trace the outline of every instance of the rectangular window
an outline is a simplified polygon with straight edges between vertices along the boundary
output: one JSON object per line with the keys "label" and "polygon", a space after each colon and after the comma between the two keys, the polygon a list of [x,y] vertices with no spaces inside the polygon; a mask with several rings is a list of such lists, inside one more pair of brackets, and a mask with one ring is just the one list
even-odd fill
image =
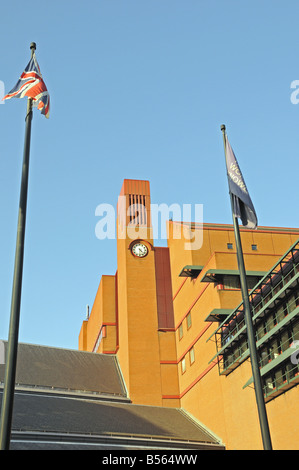
{"label": "rectangular window", "polygon": [[292,295],[288,298],[287,305],[288,313],[290,313],[297,307],[298,303],[298,293],[296,293]]}
{"label": "rectangular window", "polygon": [[260,364],[262,368],[268,364],[268,352],[267,347],[263,347],[260,351]]}
{"label": "rectangular window", "polygon": [[240,355],[241,355],[248,349],[247,340],[245,339],[241,341],[240,344],[239,349]]}
{"label": "rectangular window", "polygon": [[276,359],[279,355],[279,346],[280,344],[277,339],[274,339],[271,343],[269,349],[270,360]]}
{"label": "rectangular window", "polygon": [[278,369],[275,373],[274,375],[275,381],[275,386],[276,388],[280,387],[283,383],[284,380],[283,373],[282,369]]}
{"label": "rectangular window", "polygon": [[258,340],[262,338],[265,334],[265,327],[263,322],[260,322],[256,328],[256,335]]}
{"label": "rectangular window", "polygon": [[272,313],[267,317],[266,322],[266,331],[269,332],[276,324],[276,318],[275,313]]}
{"label": "rectangular window", "polygon": [[181,370],[182,374],[184,374],[186,370],[186,361],[185,356],[181,361]]}
{"label": "rectangular window", "polygon": [[239,276],[235,275],[223,275],[223,283],[224,289],[239,289],[240,287],[240,280]]}
{"label": "rectangular window", "polygon": [[181,340],[183,336],[183,324],[181,323],[179,327],[179,340]]}
{"label": "rectangular window", "polygon": [[259,278],[255,276],[247,276],[247,286],[249,290],[252,290],[259,281]]}
{"label": "rectangular window", "polygon": [[288,349],[292,340],[290,339],[290,335],[288,330],[286,330],[281,333],[281,347],[282,351],[284,351]]}
{"label": "rectangular window", "polygon": [[257,251],[257,245],[256,244],[252,244],[251,247],[253,251]]}
{"label": "rectangular window", "polygon": [[270,376],[265,379],[265,387],[266,395],[267,395],[273,392],[274,388],[275,388],[274,384],[274,380],[273,380],[272,376]]}
{"label": "rectangular window", "polygon": [[229,249],[233,249],[233,244],[231,243],[227,243],[227,248]]}
{"label": "rectangular window", "polygon": [[189,312],[186,318],[187,324],[187,328],[188,330],[191,326],[192,325],[191,312]]}
{"label": "rectangular window", "polygon": [[286,311],[285,304],[282,304],[277,310],[276,314],[276,318],[278,323],[284,319],[286,314]]}
{"label": "rectangular window", "polygon": [[192,347],[189,352],[190,365],[191,365],[195,362],[195,358],[194,347]]}
{"label": "rectangular window", "polygon": [[292,328],[292,338],[294,341],[298,341],[299,339],[299,321],[295,323]]}

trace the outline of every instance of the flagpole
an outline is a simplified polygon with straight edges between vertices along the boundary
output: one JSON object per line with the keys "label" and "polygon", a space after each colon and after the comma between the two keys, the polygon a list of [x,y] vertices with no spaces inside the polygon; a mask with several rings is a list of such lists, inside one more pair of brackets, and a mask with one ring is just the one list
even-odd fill
{"label": "flagpole", "polygon": [[[15,259],[13,283],[12,294],[10,318],[9,333],[5,360],[6,366],[5,370],[4,387],[2,402],[0,428],[0,450],[8,450],[10,445],[11,428],[13,408],[15,382],[17,357],[20,310],[22,283],[25,231],[28,185],[30,144],[31,133],[32,109],[32,99],[28,97],[27,104],[26,121],[24,145],[22,173],[18,217],[17,237],[15,255]],[[30,46],[32,58],[37,45],[33,42]]]}
{"label": "flagpole", "polygon": [[[233,194],[230,192],[231,205],[235,238],[236,243],[237,257],[240,276],[241,289],[243,301],[245,320],[251,365],[256,399],[260,424],[261,433],[263,442],[264,450],[272,450],[272,446],[264,398],[262,382],[260,373],[258,355],[257,351],[254,327],[253,326],[251,310],[249,299],[247,281],[241,240],[238,219],[235,215],[233,209]],[[226,157],[226,140],[225,125],[221,125],[221,130],[223,133],[224,151]]]}

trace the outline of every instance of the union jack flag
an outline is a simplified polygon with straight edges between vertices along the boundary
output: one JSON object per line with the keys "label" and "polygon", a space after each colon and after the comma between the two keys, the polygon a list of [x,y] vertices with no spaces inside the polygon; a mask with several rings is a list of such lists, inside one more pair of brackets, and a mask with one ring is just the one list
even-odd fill
{"label": "union jack flag", "polygon": [[35,56],[35,53],[33,53],[32,57],[14,88],[5,96],[4,96],[3,100],[13,98],[22,98],[25,96],[32,99],[33,106],[40,110],[43,115],[47,118],[49,117],[50,99],[48,91],[41,74],[40,69]]}

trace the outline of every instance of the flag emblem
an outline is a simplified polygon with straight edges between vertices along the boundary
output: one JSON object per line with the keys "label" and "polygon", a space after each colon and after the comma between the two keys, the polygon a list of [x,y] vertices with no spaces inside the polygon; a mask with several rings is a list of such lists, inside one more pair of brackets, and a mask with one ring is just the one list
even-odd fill
{"label": "flag emblem", "polygon": [[233,212],[235,216],[241,219],[243,226],[250,229],[255,229],[258,223],[256,213],[252,202],[239,166],[237,160],[231,147],[227,137],[226,138],[226,161],[228,180],[229,186],[229,190],[233,198]]}
{"label": "flag emblem", "polygon": [[32,57],[18,81],[14,88],[5,96],[4,96],[3,100],[14,98],[22,98],[25,96],[32,99],[32,105],[41,111],[41,112],[47,119],[49,116],[50,104],[50,100],[49,93],[41,75],[40,69],[35,56],[35,53],[33,53]]}

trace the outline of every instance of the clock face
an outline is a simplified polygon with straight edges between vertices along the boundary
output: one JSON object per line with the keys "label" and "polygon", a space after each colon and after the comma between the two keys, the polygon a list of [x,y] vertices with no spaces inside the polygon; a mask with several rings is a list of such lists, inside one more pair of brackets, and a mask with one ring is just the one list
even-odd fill
{"label": "clock face", "polygon": [[147,255],[148,251],[148,249],[146,245],[142,243],[135,243],[132,248],[132,252],[135,256],[140,257],[144,257]]}

